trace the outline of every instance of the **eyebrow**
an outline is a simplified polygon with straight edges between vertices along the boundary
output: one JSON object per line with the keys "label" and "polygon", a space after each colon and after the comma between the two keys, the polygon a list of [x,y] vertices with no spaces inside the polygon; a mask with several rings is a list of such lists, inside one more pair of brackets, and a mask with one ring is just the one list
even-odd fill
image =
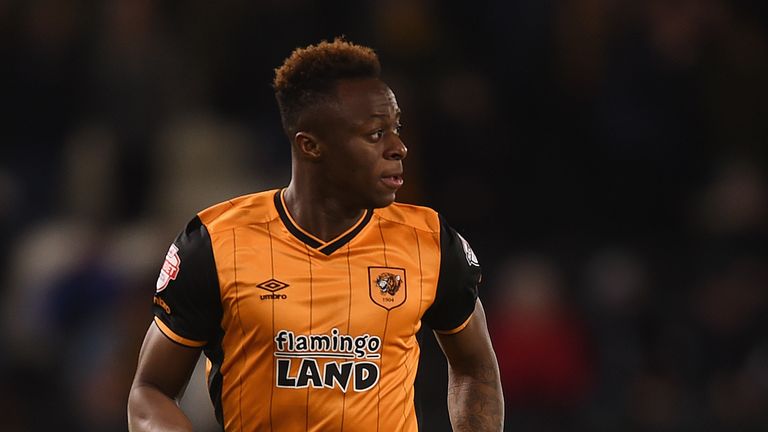
{"label": "eyebrow", "polygon": [[[385,118],[386,118],[390,116],[387,114],[371,114],[370,117],[375,118],[380,118],[378,117]],[[401,111],[397,110],[399,111],[395,112],[395,117],[400,117],[401,115]]]}

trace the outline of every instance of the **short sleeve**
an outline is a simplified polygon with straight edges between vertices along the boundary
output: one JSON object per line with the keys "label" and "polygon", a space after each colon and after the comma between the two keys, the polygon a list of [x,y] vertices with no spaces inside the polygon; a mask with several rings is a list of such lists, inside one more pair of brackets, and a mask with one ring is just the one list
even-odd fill
{"label": "short sleeve", "polygon": [[463,329],[472,313],[478,296],[477,287],[481,279],[481,268],[476,256],[467,241],[452,228],[448,225],[444,218],[440,215],[440,251],[441,255],[439,276],[435,299],[433,303],[424,316],[423,321],[434,330],[443,333],[454,333]]}
{"label": "short sleeve", "polygon": [[209,234],[207,228],[196,216],[177,237],[171,245],[167,253],[157,281],[153,309],[156,324],[165,335],[177,343],[191,347],[203,347],[213,339],[220,326],[221,314],[221,304],[217,272]]}

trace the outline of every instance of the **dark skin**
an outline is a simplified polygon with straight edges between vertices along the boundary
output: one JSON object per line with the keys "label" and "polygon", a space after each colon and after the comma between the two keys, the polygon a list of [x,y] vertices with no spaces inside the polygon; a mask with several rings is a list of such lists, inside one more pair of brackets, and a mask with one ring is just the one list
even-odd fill
{"label": "dark skin", "polygon": [[453,431],[503,431],[504,406],[498,366],[488,333],[484,309],[478,299],[471,319],[466,327],[459,332],[451,335],[434,333],[448,361],[448,409]]}
{"label": "dark skin", "polygon": [[400,111],[393,92],[380,80],[345,80],[337,86],[337,102],[320,110],[310,111],[300,119],[299,125],[305,127],[294,135],[292,150],[292,179],[284,195],[287,207],[298,224],[322,240],[330,240],[353,225],[367,208],[381,208],[393,203],[403,172],[402,160],[407,156],[407,149],[400,138]]}
{"label": "dark skin", "polygon": [[[385,207],[394,202],[397,190],[402,185],[403,161],[407,154],[407,149],[400,138],[400,112],[394,93],[378,78],[340,81],[336,89],[336,102],[307,113],[300,118],[292,138],[292,179],[284,195],[287,207],[295,221],[303,228],[321,240],[330,240],[347,230],[360,218],[365,209]],[[457,334],[434,333],[448,361],[449,388],[448,405],[453,431],[501,431],[503,426],[503,400],[496,357],[491,345],[482,304],[478,301],[469,324]],[[129,430],[134,431],[192,431],[192,425],[177,405],[202,350],[180,346],[170,340],[152,323],[144,340],[128,404]]]}
{"label": "dark skin", "polygon": [[201,350],[197,348],[189,348],[176,344],[166,337],[153,322],[146,335],[141,350],[137,369],[129,396],[128,411],[128,423],[130,431],[152,431],[185,432],[193,430],[191,423],[178,406],[178,402],[199,357]]}

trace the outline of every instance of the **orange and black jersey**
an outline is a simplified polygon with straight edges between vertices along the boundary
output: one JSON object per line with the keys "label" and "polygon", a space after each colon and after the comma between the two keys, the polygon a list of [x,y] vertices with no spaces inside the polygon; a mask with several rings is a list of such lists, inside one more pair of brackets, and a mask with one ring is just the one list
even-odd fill
{"label": "orange and black jersey", "polygon": [[208,384],[218,420],[226,431],[417,431],[412,390],[420,357],[416,335],[423,321],[437,331],[449,333],[460,331],[470,319],[477,297],[480,268],[472,249],[436,212],[428,208],[395,203],[385,208],[366,211],[354,226],[331,241],[324,242],[297,226],[285,207],[281,190],[272,190],[238,198],[201,211],[171,245],[157,284],[154,311],[156,324],[167,337],[182,345],[202,348],[208,360]]}

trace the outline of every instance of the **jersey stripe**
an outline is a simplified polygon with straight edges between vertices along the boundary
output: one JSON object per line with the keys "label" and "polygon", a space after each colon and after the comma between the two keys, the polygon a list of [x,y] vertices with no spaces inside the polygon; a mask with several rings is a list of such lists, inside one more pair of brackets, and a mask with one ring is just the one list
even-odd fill
{"label": "jersey stripe", "polygon": [[[352,270],[350,261],[350,257],[351,249],[349,244],[347,244],[346,247],[347,252],[346,256],[347,270],[347,274],[349,291],[348,306],[347,325],[345,333],[349,334],[352,311],[353,290],[352,283]],[[341,430],[342,432],[344,429],[344,421],[346,413],[346,406],[347,396],[345,392],[342,396]]]}
{"label": "jersey stripe", "polygon": [[[384,266],[388,268],[387,250],[386,243],[381,225],[381,218],[378,218],[378,227],[381,238],[382,250],[384,261]],[[382,383],[381,380],[377,383],[377,396],[378,400],[377,407],[377,431],[381,430],[380,429],[381,419],[381,415],[380,411],[381,407],[381,387]],[[386,318],[385,323],[383,335],[382,339],[386,340],[386,333],[388,325],[389,320],[389,316],[390,310],[387,310]],[[382,370],[384,367],[384,352],[382,351],[380,362]]]}
{"label": "jersey stripe", "polygon": [[[313,309],[312,305],[313,299],[313,283],[312,262],[311,255],[308,247],[306,247],[307,257],[307,261],[309,273],[309,334],[312,334],[312,315]],[[310,393],[311,389],[309,385],[306,390],[307,391],[306,400],[306,408],[305,412],[306,420],[306,430],[309,431],[309,424],[310,402]]]}
{"label": "jersey stripe", "polygon": [[[235,294],[235,312],[239,325],[242,338],[245,339],[246,335],[240,312],[240,296],[238,279],[237,252],[237,242],[235,228],[232,229],[233,261],[234,284]],[[243,343],[242,348],[243,352],[242,359],[242,365],[238,374],[237,373],[238,391],[238,414],[241,432],[243,429],[243,409],[242,405],[243,395],[243,389],[244,385],[243,380],[243,373],[247,370],[248,358],[248,351]]]}
{"label": "jersey stripe", "polygon": [[[419,300],[418,302],[419,306],[416,317],[421,317],[421,307],[423,295],[423,272],[421,251],[419,239],[419,232],[414,227],[413,231],[418,259],[419,275]],[[407,397],[403,399],[403,418],[407,420],[407,403],[410,399]],[[412,393],[413,389],[412,386],[410,389],[406,388],[405,382],[403,382],[403,390],[405,394]],[[413,336],[415,337],[418,330],[417,325],[414,325],[413,330]],[[408,368],[409,362],[405,362],[406,368]],[[412,370],[408,369],[408,373],[410,374]]]}
{"label": "jersey stripe", "polygon": [[[274,249],[271,229],[272,221],[267,222],[266,228],[269,238],[271,279],[275,279],[274,262]],[[275,387],[271,386],[270,390],[269,409],[269,419],[270,431],[272,431],[274,427],[273,422],[273,406]],[[274,339],[276,334],[275,329],[275,301],[271,300],[271,334]],[[276,358],[273,356],[271,360],[272,362],[271,373],[271,382],[274,384],[275,380]]]}

